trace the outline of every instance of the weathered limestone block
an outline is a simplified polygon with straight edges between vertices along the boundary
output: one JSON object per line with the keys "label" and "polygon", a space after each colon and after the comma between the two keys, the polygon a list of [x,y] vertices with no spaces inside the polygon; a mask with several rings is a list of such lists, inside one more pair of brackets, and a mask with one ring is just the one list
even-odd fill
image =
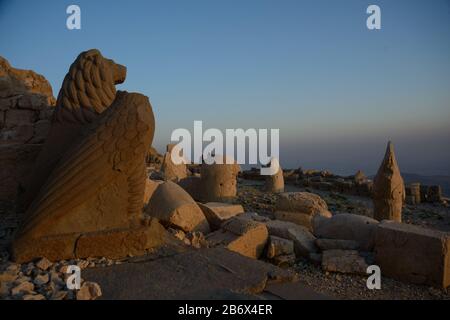
{"label": "weathered limestone block", "polygon": [[279,170],[273,175],[267,175],[265,178],[265,183],[264,190],[268,192],[275,193],[280,193],[284,192],[284,176],[283,171],[279,163],[278,159],[272,159],[271,165],[273,165],[272,161],[273,162],[276,162],[277,166],[278,164]]}
{"label": "weathered limestone block", "polygon": [[287,239],[289,239],[289,234],[288,230],[291,229],[300,228],[304,230],[305,230],[305,228],[294,223],[286,221],[278,220],[270,220],[266,222],[267,230],[268,228],[269,235],[271,235]]}
{"label": "weathered limestone block", "polygon": [[168,226],[173,226],[181,229],[186,232],[199,231],[205,233],[209,233],[210,229],[207,219],[200,208],[190,195],[179,186],[171,181],[168,181],[158,186],[158,187],[151,198],[145,210],[145,213],[150,216],[158,218],[162,223]]}
{"label": "weathered limestone block", "polygon": [[294,248],[296,256],[300,256],[307,257],[312,253],[316,253],[317,249],[315,243],[316,238],[309,231],[304,228],[297,226],[296,228],[292,228],[288,229],[288,239],[294,240]]}
{"label": "weathered limestone block", "polygon": [[239,214],[244,213],[244,208],[240,205],[235,204],[212,202],[210,202],[205,204],[199,203],[198,204],[200,208],[203,212],[206,218],[207,219],[212,230],[218,230],[222,224],[222,223]]}
{"label": "weathered limestone block", "polygon": [[[101,118],[102,113],[110,107],[116,97],[115,85],[124,82],[126,75],[126,68],[115,63],[111,60],[104,58],[99,51],[94,49],[81,53],[71,66],[65,78],[59,93],[54,114],[51,121],[51,127],[41,152],[36,160],[35,168],[29,182],[23,204],[27,208],[37,195],[41,187],[47,180],[53,170],[60,162],[62,158],[78,141],[83,132],[88,130],[90,124]],[[116,133],[124,133],[122,125],[116,128]],[[130,132],[127,139],[132,139]]]}
{"label": "weathered limestone block", "polygon": [[155,219],[151,219],[147,225],[139,226],[135,228],[131,228],[109,231],[94,232],[80,236],[76,244],[75,255],[77,258],[98,257],[104,257],[114,259],[129,256],[136,256],[145,254],[147,249],[157,247],[166,243],[168,235],[166,231],[160,223]]}
{"label": "weathered limestone block", "polygon": [[271,220],[266,222],[266,224],[269,234],[275,236],[286,239],[292,240],[294,243],[294,250],[296,255],[299,256],[308,257],[309,254],[317,252],[317,249],[315,245],[315,241],[316,239],[307,228],[303,227],[291,222],[285,221],[275,220]]}
{"label": "weathered limestone block", "polygon": [[317,215],[327,217],[331,217],[331,214],[328,210],[326,202],[319,196],[315,194],[304,192],[289,192],[280,194],[276,204],[274,216],[275,215],[276,219],[292,222],[312,230],[312,219]]}
{"label": "weathered limestone block", "polygon": [[411,225],[387,221],[384,221],[378,225],[376,232],[375,245],[375,263],[380,266],[382,275],[410,283],[429,285],[441,288],[447,288],[450,284],[450,237],[447,233]]}
{"label": "weathered limestone block", "polygon": [[230,250],[251,258],[258,259],[262,254],[268,239],[268,233],[267,228],[264,223],[257,222],[247,219],[236,217],[227,221],[223,224],[221,229],[210,234],[206,238],[210,247],[223,246]]}
{"label": "weathered limestone block", "polygon": [[203,202],[220,202],[231,199],[236,197],[237,193],[237,176],[240,170],[240,166],[233,160],[229,165],[227,162],[227,157],[218,155],[215,159],[220,159],[222,156],[222,164],[215,163],[211,164],[203,163],[201,167],[201,187],[199,196],[199,200]]}
{"label": "weathered limestone block", "polygon": [[294,242],[291,240],[286,239],[274,236],[270,236],[269,239],[267,249],[267,255],[266,253],[267,258],[271,259],[282,255],[290,255],[294,253]]}
{"label": "weathered limestone block", "polygon": [[187,177],[187,168],[185,163],[176,164],[172,161],[172,157],[171,153],[173,149],[173,145],[169,144],[167,147],[167,151],[164,156],[162,161],[161,170],[165,181],[173,181],[177,182]]}
{"label": "weathered limestone block", "polygon": [[403,203],[405,199],[405,188],[395,156],[393,144],[389,141],[385,156],[381,165],[374,179],[373,193],[374,211],[374,218],[379,221],[384,220],[393,220],[401,223],[402,218],[401,216]]}
{"label": "weathered limestone block", "polygon": [[275,211],[274,214],[275,218],[278,220],[291,222],[297,225],[305,227],[310,231],[312,231],[312,222],[313,216],[307,214],[296,212]]}
{"label": "weathered limestone block", "polygon": [[[134,229],[142,224],[143,218],[142,211],[146,180],[145,163],[146,152],[153,139],[155,124],[152,109],[147,97],[135,93],[119,92],[112,105],[99,117],[86,126],[54,167],[36,197],[28,208],[25,219],[13,242],[13,258],[17,261],[22,262],[44,255],[53,259],[65,259],[76,252],[76,240],[81,236],[88,236],[102,231],[115,233],[118,238],[122,238],[124,229]],[[60,105],[59,112],[74,120],[79,116],[81,111],[75,104],[72,110]],[[124,247],[117,247],[116,252],[125,252]],[[103,253],[105,248],[99,246],[97,251]],[[144,246],[150,242],[140,241]],[[123,241],[125,248],[130,247]],[[64,121],[58,124],[63,126]]]}
{"label": "weathered limestone block", "polygon": [[353,240],[359,243],[360,249],[367,251],[372,251],[374,244],[375,233],[378,222],[375,220],[368,217],[352,214],[337,214],[330,219],[324,218],[317,218],[313,220],[314,228],[314,235],[319,238],[332,239]]}
{"label": "weathered limestone block", "polygon": [[364,258],[359,255],[358,251],[352,250],[327,250],[322,253],[322,266],[323,270],[330,272],[348,273],[355,274],[366,274],[367,268],[368,266]]}

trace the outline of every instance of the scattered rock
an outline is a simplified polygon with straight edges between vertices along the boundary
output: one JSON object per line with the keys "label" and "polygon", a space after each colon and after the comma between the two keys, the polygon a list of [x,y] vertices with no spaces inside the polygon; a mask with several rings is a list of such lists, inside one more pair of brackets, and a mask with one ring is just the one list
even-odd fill
{"label": "scattered rock", "polygon": [[322,252],[322,266],[323,270],[330,272],[350,273],[359,274],[366,274],[367,268],[368,266],[363,257],[359,256],[358,251],[352,250],[327,250]]}
{"label": "scattered rock", "polygon": [[244,213],[244,208],[240,205],[235,204],[212,202],[210,202],[205,204],[199,203],[198,204],[200,208],[204,214],[209,223],[209,224],[213,231],[219,229],[222,224],[229,219],[239,214]]}
{"label": "scattered rock", "polygon": [[24,282],[22,282],[16,286],[12,288],[11,293],[14,296],[21,294],[30,294],[33,292],[34,288],[34,284],[30,282],[26,281]]}
{"label": "scattered rock", "polygon": [[206,238],[210,247],[223,246],[230,250],[245,256],[256,259],[260,257],[268,239],[268,232],[265,224],[246,219],[236,217],[227,221],[222,225],[222,229],[209,234]]}
{"label": "scattered rock", "polygon": [[298,256],[308,257],[312,253],[316,253],[317,249],[315,243],[316,238],[305,228],[297,226],[296,228],[289,228],[288,231],[289,239],[293,240],[294,244],[295,254]]}
{"label": "scattered rock", "polygon": [[205,238],[205,237],[202,232],[194,231],[196,232],[188,233],[186,238],[190,241],[190,245],[198,249],[204,247],[202,248],[208,247],[208,243]]}
{"label": "scattered rock", "polygon": [[202,211],[189,194],[178,185],[170,181],[168,181],[158,186],[144,212],[149,215],[158,218],[162,223],[168,226],[174,226],[181,229],[186,232],[195,231],[199,231],[207,234],[210,230],[208,222]]}
{"label": "scattered rock", "polygon": [[77,300],[94,300],[102,296],[102,292],[100,287],[97,283],[85,281],[82,285],[80,289],[77,293],[76,296]]}
{"label": "scattered rock", "polygon": [[290,235],[288,231],[290,229],[299,227],[302,228],[302,227],[297,225],[297,224],[291,222],[278,220],[270,220],[269,218],[267,222],[266,220],[266,225],[270,236],[271,235],[279,237],[286,239],[289,239]]}
{"label": "scattered rock", "polygon": [[48,283],[49,281],[49,274],[39,274],[34,278],[33,283],[38,286],[41,286]]}
{"label": "scattered rock", "polygon": [[53,263],[46,258],[45,257],[40,259],[36,262],[36,267],[44,271],[48,270],[53,264]]}
{"label": "scattered rock", "polygon": [[308,228],[308,229],[312,230],[312,219],[317,215],[327,217],[331,217],[331,213],[328,211],[328,207],[325,201],[319,196],[315,194],[304,192],[290,192],[286,193],[281,193],[275,207],[275,217],[279,220],[289,221]]}
{"label": "scattered rock", "polygon": [[266,253],[267,258],[271,259],[278,256],[285,255],[291,255],[294,251],[294,244],[292,240],[289,240],[274,236],[270,236],[267,248],[267,255]]}

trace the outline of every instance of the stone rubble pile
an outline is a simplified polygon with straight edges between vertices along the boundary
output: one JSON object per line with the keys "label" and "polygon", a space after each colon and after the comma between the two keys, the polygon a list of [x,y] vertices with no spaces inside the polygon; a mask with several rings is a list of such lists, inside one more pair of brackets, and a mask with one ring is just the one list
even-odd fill
{"label": "stone rubble pile", "polygon": [[97,283],[85,281],[81,277],[80,290],[75,289],[71,290],[67,288],[67,282],[69,279],[68,267],[71,265],[77,266],[82,270],[87,268],[104,267],[122,263],[119,261],[115,261],[104,258],[95,259],[91,258],[84,260],[79,259],[54,263],[45,258],[42,258],[22,265],[9,262],[0,264],[0,299],[9,300],[94,300],[102,296],[101,288]]}

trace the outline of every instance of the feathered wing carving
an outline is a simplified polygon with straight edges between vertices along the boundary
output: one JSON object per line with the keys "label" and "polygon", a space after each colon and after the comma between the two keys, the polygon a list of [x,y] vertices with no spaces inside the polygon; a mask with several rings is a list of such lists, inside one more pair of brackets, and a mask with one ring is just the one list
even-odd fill
{"label": "feathered wing carving", "polygon": [[[39,237],[47,234],[62,219],[66,219],[76,207],[97,196],[101,189],[115,183],[121,193],[125,193],[129,215],[135,215],[140,213],[145,185],[145,157],[148,147],[152,143],[154,132],[154,116],[148,98],[140,94],[119,92],[111,107],[104,112],[101,117],[88,127],[79,141],[70,148],[58,163],[35,199],[27,211],[26,219],[19,234],[25,234],[29,237]],[[108,219],[108,215],[103,218]]]}
{"label": "feathered wing carving", "polygon": [[115,85],[124,81],[126,76],[126,67],[116,63],[112,60],[103,57],[99,50],[93,49],[81,53],[73,63],[65,77],[57,99],[57,104],[53,116],[50,130],[45,143],[36,161],[35,169],[30,176],[22,203],[25,209],[31,204],[53,169],[58,163],[61,158],[77,139],[81,131],[100,116],[112,103],[116,96]]}

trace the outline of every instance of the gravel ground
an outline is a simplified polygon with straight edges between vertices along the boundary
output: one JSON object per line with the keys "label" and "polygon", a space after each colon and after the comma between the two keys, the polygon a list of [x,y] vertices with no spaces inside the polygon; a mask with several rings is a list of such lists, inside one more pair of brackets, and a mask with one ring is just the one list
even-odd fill
{"label": "gravel ground", "polygon": [[[300,260],[291,268],[300,275],[300,279],[307,284],[314,290],[337,299],[427,299],[450,300],[450,289],[446,291],[424,286],[410,285],[386,278],[382,278],[382,290],[369,290],[366,286],[366,277],[357,275],[335,274],[322,271],[321,267],[306,261]],[[238,197],[235,202],[243,205],[246,211],[255,212],[273,219],[273,211],[278,195],[261,192],[261,182],[240,180],[238,186]],[[444,231],[450,232],[450,209],[441,205],[424,204],[417,206],[405,206],[404,211],[404,222],[423,226]],[[330,209],[334,214],[344,212],[372,216],[372,204],[371,199],[301,188],[288,184],[285,191],[308,191],[321,195],[327,203]],[[0,265],[5,268],[10,264],[5,248],[11,240],[14,231],[17,227],[21,218],[16,212],[15,208],[9,204],[1,203],[0,208]],[[88,267],[95,265],[109,265],[117,262],[106,260],[95,261],[93,259],[89,261],[76,261],[76,264],[82,264]],[[33,295],[40,294],[45,296],[54,295],[59,290],[50,290],[42,285]],[[27,281],[32,281],[33,274],[26,275],[26,265],[22,265],[22,276],[27,277]],[[58,270],[61,265],[55,264],[53,268]]]}
{"label": "gravel ground", "polygon": [[[441,290],[430,287],[407,284],[387,278],[382,277],[380,290],[369,290],[366,285],[367,277],[358,275],[332,273],[324,272],[321,267],[304,260],[298,262],[293,268],[300,276],[300,280],[304,282],[317,292],[338,299],[360,299],[369,300],[373,299],[418,300],[450,300],[450,287],[446,290]],[[438,205],[425,204],[417,206],[407,206],[404,210],[404,222],[448,232],[450,231],[450,208]],[[262,182],[241,180],[239,185],[237,202],[242,204],[247,211],[253,211],[265,216],[272,217],[277,196],[273,194],[268,194],[261,191]],[[364,215],[372,217],[372,204],[371,199],[301,188],[288,184],[285,191],[308,191],[321,195],[333,213],[346,212]]]}

